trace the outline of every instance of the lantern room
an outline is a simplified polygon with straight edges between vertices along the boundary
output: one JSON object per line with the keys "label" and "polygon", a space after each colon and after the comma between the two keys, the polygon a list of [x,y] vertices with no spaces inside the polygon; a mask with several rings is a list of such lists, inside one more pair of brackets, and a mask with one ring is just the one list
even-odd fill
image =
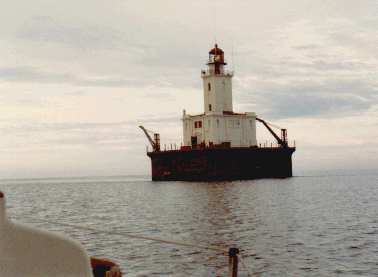
{"label": "lantern room", "polygon": [[215,44],[215,48],[212,49],[209,53],[209,63],[207,64],[217,63],[226,65],[227,63],[224,62],[224,53],[220,48],[219,49],[217,44]]}
{"label": "lantern room", "polygon": [[211,74],[223,74],[223,66],[227,64],[224,59],[224,53],[220,48],[219,49],[217,44],[215,44],[215,48],[212,49],[209,53],[209,60],[207,64],[209,67]]}

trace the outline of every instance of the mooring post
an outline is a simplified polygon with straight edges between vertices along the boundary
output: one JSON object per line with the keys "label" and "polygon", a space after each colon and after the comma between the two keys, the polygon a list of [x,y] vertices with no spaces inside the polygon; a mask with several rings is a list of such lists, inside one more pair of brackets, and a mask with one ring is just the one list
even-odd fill
{"label": "mooring post", "polygon": [[237,248],[230,248],[229,253],[229,277],[237,277],[238,263],[238,259],[237,254],[239,254],[239,249]]}

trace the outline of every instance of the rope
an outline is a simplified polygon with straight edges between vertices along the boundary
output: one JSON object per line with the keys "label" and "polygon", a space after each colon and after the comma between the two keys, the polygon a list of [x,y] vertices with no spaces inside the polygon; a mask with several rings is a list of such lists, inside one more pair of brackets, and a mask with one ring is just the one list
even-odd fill
{"label": "rope", "polygon": [[278,129],[282,129],[280,130],[284,129],[276,125],[270,123],[266,121],[259,118],[256,118],[257,120],[263,123],[264,121],[265,123],[266,124],[270,126],[274,127]]}
{"label": "rope", "polygon": [[252,273],[251,272],[242,258],[239,254],[236,254],[236,255],[238,258],[240,260],[247,271],[249,275],[249,276],[253,277]]}
{"label": "rope", "polygon": [[6,213],[15,216],[27,218],[35,220],[63,226],[73,227],[74,228],[83,229],[100,233],[105,233],[109,234],[125,236],[129,237],[134,238],[149,240],[163,243],[167,243],[185,246],[194,247],[211,250],[213,250],[229,254],[229,250],[222,249],[214,247],[208,246],[199,245],[187,243],[179,242],[168,240],[143,236],[130,234],[122,232],[109,231],[88,227],[65,223],[54,221],[28,216],[21,215],[14,213],[8,213],[10,212]]}
{"label": "rope", "polygon": [[[185,246],[194,247],[222,252],[228,254],[229,254],[229,250],[222,249],[214,247],[208,246],[199,245],[187,243],[173,241],[169,240],[154,238],[144,236],[128,234],[129,233],[110,231],[94,228],[82,226],[66,223],[59,222],[50,220],[42,219],[30,216],[21,215],[14,213],[8,212],[7,214],[20,217],[31,219],[35,220],[63,226],[76,228],[102,233],[125,236],[132,238],[144,239],[163,243],[167,243]],[[238,254],[236,255],[243,265],[248,272],[249,276],[254,277],[246,264],[242,258],[242,256]]]}
{"label": "rope", "polygon": [[278,129],[282,129],[282,128],[273,124],[269,123],[265,121],[267,124]]}

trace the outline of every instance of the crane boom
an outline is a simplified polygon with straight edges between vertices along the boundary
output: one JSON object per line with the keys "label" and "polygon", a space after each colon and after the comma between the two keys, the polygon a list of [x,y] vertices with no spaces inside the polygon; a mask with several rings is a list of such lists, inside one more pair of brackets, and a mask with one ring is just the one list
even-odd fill
{"label": "crane boom", "polygon": [[145,128],[143,126],[139,126],[144,132],[149,141],[152,146],[154,152],[159,151],[160,151],[160,135],[156,133],[154,135],[154,140],[152,140],[152,139]]}
{"label": "crane boom", "polygon": [[287,130],[285,129],[281,129],[281,133],[282,139],[278,137],[275,133],[268,125],[265,121],[259,118],[257,118],[255,119],[262,123],[264,124],[264,125],[273,136],[274,136],[278,143],[279,144],[283,147],[287,147],[287,139],[286,141],[287,135]]}

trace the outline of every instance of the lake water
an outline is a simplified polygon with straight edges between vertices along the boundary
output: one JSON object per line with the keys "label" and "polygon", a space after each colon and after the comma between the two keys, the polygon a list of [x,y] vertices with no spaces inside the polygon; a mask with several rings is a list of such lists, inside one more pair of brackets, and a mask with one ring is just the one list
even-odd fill
{"label": "lake water", "polygon": [[[378,276],[378,171],[354,171],[298,172],[295,177],[287,179],[270,179],[224,182],[151,182],[148,176],[124,177],[96,177],[16,180],[0,180],[0,190],[4,192],[7,200],[7,210],[13,213],[94,228],[221,248],[238,247],[251,272],[258,276]],[[83,244],[91,256],[109,259],[119,264],[125,276],[227,276],[228,256],[220,252],[101,233],[43,222],[11,215],[13,220],[68,235]],[[247,276],[247,271],[239,264],[239,276]]]}

